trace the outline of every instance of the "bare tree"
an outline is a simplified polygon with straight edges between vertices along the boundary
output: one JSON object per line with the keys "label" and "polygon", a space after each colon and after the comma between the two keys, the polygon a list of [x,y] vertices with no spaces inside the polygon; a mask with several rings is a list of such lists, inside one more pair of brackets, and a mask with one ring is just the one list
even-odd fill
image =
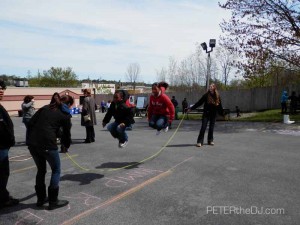
{"label": "bare tree", "polygon": [[139,77],[141,70],[140,65],[137,63],[131,63],[127,68],[126,77],[127,81],[131,83],[133,87],[133,88],[135,91],[136,83],[139,79]]}
{"label": "bare tree", "polygon": [[218,62],[219,66],[221,70],[221,79],[223,83],[224,81],[225,88],[228,84],[230,72],[231,74],[233,67],[233,65],[235,57],[234,53],[231,52],[227,49],[223,47],[217,47],[216,52],[216,58]]}
{"label": "bare tree", "polygon": [[161,70],[156,70],[157,78],[156,76],[157,80],[158,81],[165,81],[166,83],[167,79],[167,75],[168,71],[163,67],[162,66]]}
{"label": "bare tree", "polygon": [[168,73],[169,81],[171,86],[174,86],[174,84],[176,80],[175,80],[177,69],[177,61],[172,57],[170,57],[169,60],[169,64]]}

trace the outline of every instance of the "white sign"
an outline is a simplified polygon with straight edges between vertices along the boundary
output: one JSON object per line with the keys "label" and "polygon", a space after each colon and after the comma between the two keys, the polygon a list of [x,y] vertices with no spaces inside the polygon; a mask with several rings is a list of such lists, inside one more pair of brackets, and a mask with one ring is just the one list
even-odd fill
{"label": "white sign", "polygon": [[137,103],[136,108],[145,108],[145,103],[147,100],[147,98],[145,97],[137,97]]}

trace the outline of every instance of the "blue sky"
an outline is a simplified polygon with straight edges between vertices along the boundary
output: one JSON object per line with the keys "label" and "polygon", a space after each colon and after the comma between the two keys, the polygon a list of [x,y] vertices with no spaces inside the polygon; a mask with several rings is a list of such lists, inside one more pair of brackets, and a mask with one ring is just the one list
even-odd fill
{"label": "blue sky", "polygon": [[228,13],[218,7],[218,0],[104,0],[53,0],[49,1],[43,0],[0,0],[0,74],[14,74],[20,76],[27,76],[28,69],[33,76],[39,71],[47,70],[51,67],[71,67],[81,80],[85,78],[115,80],[126,81],[125,74],[129,63],[139,63],[141,67],[140,81],[153,82],[156,77],[156,71],[168,66],[169,57],[173,57],[178,60],[182,60],[195,51],[196,43],[207,41],[212,38],[218,39],[221,33],[219,23],[225,18],[229,17]]}

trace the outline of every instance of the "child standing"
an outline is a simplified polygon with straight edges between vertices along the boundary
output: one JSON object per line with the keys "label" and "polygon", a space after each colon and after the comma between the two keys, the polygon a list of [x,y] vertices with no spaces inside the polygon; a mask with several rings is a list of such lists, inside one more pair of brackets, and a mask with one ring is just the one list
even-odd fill
{"label": "child standing", "polygon": [[131,109],[126,104],[127,97],[125,91],[121,90],[117,90],[114,95],[113,100],[104,118],[102,124],[104,128],[111,119],[113,116],[115,120],[114,122],[109,124],[107,128],[110,132],[113,137],[118,139],[119,141],[119,147],[122,148],[126,147],[126,146],[128,142],[128,136],[126,132],[126,127],[128,127],[135,122],[133,118],[133,115]]}
{"label": "child standing", "polygon": [[157,133],[156,133],[158,136],[163,128],[166,133],[168,131],[168,127],[172,122],[174,118],[175,114],[175,109],[173,104],[169,98],[165,93],[165,91],[168,87],[168,84],[164,82],[159,82],[161,83],[156,83],[152,84],[152,94],[150,98],[148,109],[148,116],[149,126],[155,129],[157,129]]}

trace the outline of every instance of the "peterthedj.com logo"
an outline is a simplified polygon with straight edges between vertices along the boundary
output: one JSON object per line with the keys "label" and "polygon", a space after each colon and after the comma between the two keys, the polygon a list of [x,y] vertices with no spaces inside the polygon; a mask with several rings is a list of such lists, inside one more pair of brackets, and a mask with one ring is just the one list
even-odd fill
{"label": "peterthedj.com logo", "polygon": [[207,214],[224,215],[235,214],[240,215],[238,214],[253,215],[259,214],[262,215],[281,215],[285,214],[285,209],[283,208],[269,208],[263,207],[251,206],[246,208],[238,206],[207,206],[206,208],[206,212]]}

